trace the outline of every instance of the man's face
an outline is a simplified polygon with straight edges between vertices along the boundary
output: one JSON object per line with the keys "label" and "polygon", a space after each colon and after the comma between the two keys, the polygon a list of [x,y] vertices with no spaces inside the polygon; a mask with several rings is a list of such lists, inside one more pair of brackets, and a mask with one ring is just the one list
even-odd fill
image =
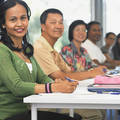
{"label": "man's face", "polygon": [[102,31],[101,33],[101,28],[98,24],[94,24],[92,25],[91,26],[91,27],[88,33],[88,39],[90,39],[93,43],[97,44],[95,43],[101,39]]}
{"label": "man's face", "polygon": [[112,46],[115,41],[116,36],[114,34],[110,34],[106,39],[106,45],[111,46]]}
{"label": "man's face", "polygon": [[44,34],[47,38],[54,39],[56,40],[62,36],[64,30],[63,19],[63,18],[60,14],[54,13],[55,14],[51,13],[49,14],[48,15],[46,22],[46,23],[41,25],[42,29],[42,30],[44,33]]}

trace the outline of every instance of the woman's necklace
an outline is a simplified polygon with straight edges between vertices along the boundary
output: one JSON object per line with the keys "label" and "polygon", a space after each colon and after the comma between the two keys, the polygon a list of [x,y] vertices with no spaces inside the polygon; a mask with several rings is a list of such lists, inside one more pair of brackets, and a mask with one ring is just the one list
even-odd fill
{"label": "woman's necklace", "polygon": [[28,57],[24,55],[23,51],[17,52],[18,51],[14,51],[19,57],[25,61],[28,60]]}

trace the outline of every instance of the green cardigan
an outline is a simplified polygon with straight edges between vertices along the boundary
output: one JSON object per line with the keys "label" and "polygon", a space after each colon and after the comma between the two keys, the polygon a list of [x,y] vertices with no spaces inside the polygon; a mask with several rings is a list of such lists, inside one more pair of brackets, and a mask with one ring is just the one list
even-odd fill
{"label": "green cardigan", "polygon": [[12,51],[6,46],[4,44],[0,43],[0,120],[4,120],[7,118],[12,116],[23,112],[28,111],[28,104],[24,104],[23,101],[23,97],[34,94],[34,91],[35,83],[43,83],[52,82],[52,81],[49,77],[45,75],[39,66],[36,61],[32,56],[30,59],[30,60],[32,64],[32,72],[31,74],[25,62],[21,59]]}

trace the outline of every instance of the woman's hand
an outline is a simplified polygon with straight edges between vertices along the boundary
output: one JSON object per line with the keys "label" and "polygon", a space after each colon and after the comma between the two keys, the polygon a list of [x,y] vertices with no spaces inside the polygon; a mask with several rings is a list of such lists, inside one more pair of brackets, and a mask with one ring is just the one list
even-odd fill
{"label": "woman's hand", "polygon": [[66,80],[64,81],[60,79],[56,79],[54,83],[53,82],[51,86],[52,92],[57,92],[68,93],[72,93],[76,88],[78,84],[78,81],[70,82]]}
{"label": "woman's hand", "polygon": [[92,77],[94,77],[98,75],[104,75],[105,73],[106,71],[107,73],[107,68],[104,66],[99,66],[95,68],[91,70],[90,70]]}

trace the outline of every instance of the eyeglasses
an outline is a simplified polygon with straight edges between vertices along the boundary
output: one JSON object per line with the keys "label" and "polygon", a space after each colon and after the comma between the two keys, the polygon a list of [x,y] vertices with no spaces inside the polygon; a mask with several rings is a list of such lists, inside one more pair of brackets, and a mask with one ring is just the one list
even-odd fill
{"label": "eyeglasses", "polygon": [[85,32],[86,34],[87,30],[85,29],[83,29],[79,30],[81,29],[76,29],[77,32]]}
{"label": "eyeglasses", "polygon": [[115,40],[115,38],[107,38],[110,40]]}

